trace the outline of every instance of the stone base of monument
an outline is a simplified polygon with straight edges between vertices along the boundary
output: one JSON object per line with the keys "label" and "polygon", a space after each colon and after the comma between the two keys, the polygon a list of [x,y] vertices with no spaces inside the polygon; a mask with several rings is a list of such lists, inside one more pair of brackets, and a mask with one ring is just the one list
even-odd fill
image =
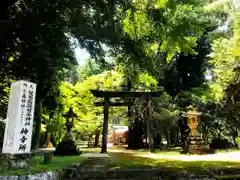
{"label": "stone base of monument", "polygon": [[200,136],[191,136],[190,135],[189,140],[188,146],[187,144],[183,149],[183,153],[192,154],[202,155],[207,154],[214,154],[215,152],[215,150],[210,148],[209,145],[204,144],[204,142],[201,138]]}
{"label": "stone base of monument", "polygon": [[64,156],[79,155],[82,153],[78,148],[74,141],[72,140],[64,140],[58,144],[54,153],[54,155],[59,156]]}
{"label": "stone base of monument", "polygon": [[54,155],[59,156],[64,156],[79,155],[82,153],[77,147],[75,143],[73,143],[75,142],[71,140],[69,141],[63,141],[58,144],[54,153]]}
{"label": "stone base of monument", "polygon": [[34,154],[30,153],[18,154],[14,154],[0,153],[0,171],[2,171],[12,169],[26,168],[27,167],[30,165],[32,161],[31,161]]}

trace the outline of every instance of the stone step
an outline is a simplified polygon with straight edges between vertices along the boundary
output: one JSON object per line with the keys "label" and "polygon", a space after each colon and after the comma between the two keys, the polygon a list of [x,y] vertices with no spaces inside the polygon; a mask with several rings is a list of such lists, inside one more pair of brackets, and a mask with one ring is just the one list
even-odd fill
{"label": "stone step", "polygon": [[232,168],[210,168],[209,171],[214,174],[218,175],[231,174],[239,174],[240,172],[240,168],[236,168],[230,167]]}
{"label": "stone step", "polygon": [[[114,178],[116,179],[112,178],[110,179],[103,179],[106,180],[127,180],[125,179],[127,178],[122,179],[118,179]],[[86,179],[86,178],[83,180],[97,180],[95,179],[91,179],[93,178]],[[128,180],[134,180],[136,179],[126,179]],[[102,180],[100,179],[98,178],[98,180]]]}
{"label": "stone step", "polygon": [[212,180],[215,178],[210,178],[210,174],[202,175],[193,175],[185,173],[174,173],[160,169],[152,169],[148,168],[150,169],[125,169],[101,171],[91,170],[84,170],[68,172],[64,179],[75,180],[99,179],[136,179],[143,180],[152,179],[152,180],[156,179],[160,179],[183,180],[183,179],[188,180],[193,179]]}
{"label": "stone step", "polygon": [[218,169],[209,169],[209,170],[213,175],[214,173],[214,177],[217,179],[225,180],[229,180],[240,179],[240,168],[228,168],[220,169],[216,168]]}
{"label": "stone step", "polygon": [[[81,177],[83,178],[79,178],[67,179],[70,180],[218,180],[215,178],[203,177],[199,176],[179,177],[164,177],[158,176],[156,177],[146,176],[144,177],[134,177],[128,178],[130,177],[120,178],[107,178],[103,177],[89,178]],[[230,179],[233,180],[235,179]]]}
{"label": "stone step", "polygon": [[112,178],[108,179],[104,178],[100,178],[98,177],[97,179],[93,178],[89,178],[79,179],[80,180],[139,180],[137,179],[142,180],[164,180],[160,177],[150,177],[147,179],[132,178],[119,178],[121,179],[117,178]]}
{"label": "stone step", "polygon": [[239,180],[240,178],[240,174],[234,174],[236,175],[232,174],[228,174],[230,175],[215,176],[216,179],[227,180]]}

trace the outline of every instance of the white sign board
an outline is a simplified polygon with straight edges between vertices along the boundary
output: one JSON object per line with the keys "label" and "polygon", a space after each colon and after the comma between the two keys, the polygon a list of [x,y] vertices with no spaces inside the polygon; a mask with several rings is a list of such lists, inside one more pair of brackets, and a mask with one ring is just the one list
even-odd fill
{"label": "white sign board", "polygon": [[31,147],[32,134],[33,124],[33,120],[35,100],[36,90],[36,84],[26,81],[21,80],[11,84],[11,88],[8,106],[7,118],[6,122],[4,138],[2,153],[18,154],[23,153],[30,153]]}

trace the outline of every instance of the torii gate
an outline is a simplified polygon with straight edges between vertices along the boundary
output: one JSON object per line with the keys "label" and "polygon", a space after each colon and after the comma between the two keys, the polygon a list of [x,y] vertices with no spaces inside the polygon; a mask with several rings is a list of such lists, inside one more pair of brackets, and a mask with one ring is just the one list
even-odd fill
{"label": "torii gate", "polygon": [[[107,141],[109,112],[109,107],[112,106],[128,106],[130,109],[132,105],[131,100],[127,102],[112,102],[111,103],[110,98],[117,98],[115,97],[124,98],[135,98],[144,97],[148,103],[149,102],[151,102],[152,97],[159,97],[162,93],[161,91],[147,92],[142,92],[122,91],[111,91],[95,90],[91,90],[91,93],[96,97],[100,98],[104,98],[104,101],[100,102],[95,102],[96,107],[97,106],[104,106],[103,110],[104,118],[102,136],[102,142],[101,153],[107,153]],[[149,135],[153,136],[152,129],[153,131],[152,122],[152,107],[151,103],[149,103],[148,110],[147,109],[148,114],[148,118],[146,120],[148,135]],[[149,149],[152,153],[155,149],[155,145],[153,141],[152,142],[153,137],[148,137],[149,139]]]}

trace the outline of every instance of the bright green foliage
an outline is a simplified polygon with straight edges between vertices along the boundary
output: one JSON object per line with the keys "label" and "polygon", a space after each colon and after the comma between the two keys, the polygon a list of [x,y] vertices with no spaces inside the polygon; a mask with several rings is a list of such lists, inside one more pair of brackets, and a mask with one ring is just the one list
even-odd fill
{"label": "bright green foliage", "polygon": [[[75,86],[67,82],[61,82],[60,89],[61,95],[59,99],[60,104],[63,106],[63,113],[67,111],[69,107],[73,107],[74,112],[77,113],[78,118],[76,118],[74,130],[79,138],[86,138],[88,136],[92,135],[95,131],[100,125],[103,119],[103,107],[97,107],[93,104],[98,100],[91,94],[90,90],[96,89],[113,90],[120,90],[124,79],[122,74],[116,71],[105,71],[102,73],[97,75],[91,76],[87,78],[83,81],[78,82]],[[134,84],[134,90],[148,91],[157,87],[157,81],[146,73],[139,75],[138,79],[138,83]],[[117,116],[123,118],[123,120],[126,124],[127,111],[127,107],[111,107],[109,116],[110,122],[113,116]],[[111,100],[114,101],[114,99]]]}
{"label": "bright green foliage", "polygon": [[[220,38],[214,41],[213,46],[213,52],[211,55],[212,59],[212,63],[214,68],[212,69],[214,77],[214,84],[212,85],[214,89],[213,90],[219,92],[216,94],[221,94],[222,96],[224,95],[224,91],[231,83],[235,83],[238,82],[238,74],[236,70],[237,69],[239,64],[240,46],[239,47],[240,33],[239,29],[240,27],[240,19],[239,12],[237,12],[235,16],[234,22],[233,37],[229,39]],[[222,97],[218,95],[218,100]]]}
{"label": "bright green foliage", "polygon": [[214,65],[213,73],[214,73],[215,82],[217,83],[224,88],[225,87],[231,82],[234,75],[234,71],[233,70],[236,66],[236,60],[234,56],[233,55],[233,46],[230,40],[226,39],[219,39],[215,41],[214,42],[213,47],[213,51],[212,55],[213,59],[212,62]]}
{"label": "bright green foliage", "polygon": [[218,102],[218,103],[214,111],[210,114],[214,125],[209,125],[214,128],[215,135],[220,136],[225,133],[231,135],[234,143],[237,147],[237,143],[236,139],[238,135],[238,131],[240,126],[239,113],[239,79],[239,62],[240,48],[239,44],[240,34],[239,27],[240,29],[240,19],[239,12],[235,12],[233,17],[233,29],[232,36],[228,38],[220,38],[215,40],[212,45],[213,51],[211,55],[211,61],[213,66],[212,70],[213,74],[213,80],[210,82],[211,92],[213,99]]}
{"label": "bright green foliage", "polygon": [[[124,17],[121,21],[125,32],[128,36],[124,38],[120,48],[114,48],[113,54],[120,63],[124,64],[127,74],[134,78],[134,74],[141,72],[146,71],[157,79],[159,86],[163,86],[168,93],[172,96],[176,96],[181,91],[195,87],[204,83],[204,77],[203,73],[208,65],[208,60],[207,56],[211,47],[210,41],[223,34],[214,32],[217,27],[222,25],[227,20],[231,8],[228,1],[214,1],[197,0],[185,1],[163,0],[151,0],[147,1],[141,0],[134,0],[126,12],[119,10],[120,17]],[[196,63],[198,65],[192,65],[191,60]],[[191,77],[186,77],[189,73]],[[198,80],[199,83],[193,82]]]}
{"label": "bright green foliage", "polygon": [[79,77],[78,77],[80,82],[81,81],[82,81],[91,76],[99,74],[103,72],[104,70],[104,68],[102,67],[93,60],[89,59],[87,60],[86,60],[85,64],[79,67],[78,71]]}
{"label": "bright green foliage", "polygon": [[[92,109],[93,106],[91,102],[91,98],[92,98],[91,94],[88,93],[89,89],[86,89],[86,86],[81,86],[83,87],[82,89],[78,89],[79,85],[74,86],[67,82],[63,82],[60,86],[60,93],[61,95],[59,99],[60,104],[62,105],[63,111],[62,113],[66,113],[69,109],[71,107],[73,107],[73,111],[79,116],[75,119],[75,128],[79,131],[86,131],[87,126],[93,124],[93,121],[94,109]],[[95,129],[91,127],[90,128],[92,128],[87,131],[91,133]]]}
{"label": "bright green foliage", "polygon": [[[96,99],[90,94],[90,89],[118,90],[122,88],[124,74],[133,81],[133,90],[147,91],[160,89],[159,80],[154,78],[166,79],[166,71],[173,66],[173,59],[181,53],[186,54],[196,54],[197,41],[207,28],[213,29],[224,21],[229,13],[229,3],[209,3],[204,0],[138,0],[128,1],[94,0],[88,1],[64,0],[42,1],[38,0],[32,1],[19,1],[15,5],[13,0],[9,4],[1,6],[0,18],[1,22],[0,27],[0,56],[2,60],[0,64],[0,97],[1,116],[6,109],[9,85],[13,80],[26,77],[30,80],[37,83],[37,93],[34,144],[38,140],[42,119],[45,125],[45,130],[51,131],[60,141],[63,134],[65,120],[62,116],[71,106],[78,115],[74,130],[79,137],[91,135],[98,126],[102,120],[102,108],[93,106]],[[232,67],[239,58],[239,23],[235,21],[234,37],[230,39],[219,39],[214,42],[213,64],[216,83],[210,85],[219,91],[217,95],[219,100],[225,86],[232,81],[232,77],[236,77],[231,68],[224,70],[225,67]],[[73,52],[73,45],[72,38],[76,39],[81,47],[86,49],[99,63],[89,62],[79,70],[78,82],[73,85],[65,81],[75,69],[76,61]],[[170,120],[175,120],[179,112],[178,104],[182,108],[189,106],[188,99],[198,96],[192,92],[179,98],[179,103],[173,105],[172,98],[166,95],[160,98],[163,103],[170,105],[158,110],[160,120],[163,116],[168,124]],[[108,46],[110,54],[117,59],[117,63],[122,63],[116,68],[120,71],[108,71],[97,64],[104,63],[106,55],[103,45]],[[126,107],[115,107],[110,109],[110,118],[114,115],[123,116],[126,120]],[[176,76],[169,76],[172,82]],[[206,100],[209,95],[204,95]]]}
{"label": "bright green foliage", "polygon": [[153,116],[156,121],[157,125],[157,131],[161,134],[167,139],[169,138],[169,133],[172,132],[176,131],[176,130],[178,127],[177,120],[179,120],[180,111],[179,110],[175,105],[169,104],[169,106],[165,107],[158,107],[154,108],[154,114]]}
{"label": "bright green foliage", "polygon": [[[91,52],[91,55],[101,60],[104,55],[100,43],[113,44],[117,44],[119,37],[122,33],[119,21],[116,17],[116,7],[122,9],[125,3],[122,0],[118,1],[77,1],[63,0],[43,1],[39,0],[23,1],[10,0],[1,6],[0,19],[1,20],[0,27],[1,31],[0,36],[0,55],[1,59],[0,66],[0,85],[6,83],[6,81],[26,78],[33,82],[37,83],[37,92],[35,116],[35,126],[33,148],[37,148],[37,144],[41,127],[40,113],[46,110],[42,110],[42,102],[49,98],[50,94],[54,94],[60,82],[68,79],[74,68],[77,63],[73,52],[74,42],[71,40],[74,38],[78,40],[78,44]],[[48,103],[44,103],[43,107],[49,110]],[[0,92],[1,100],[7,94]],[[6,84],[1,89],[9,86],[11,84]]]}
{"label": "bright green foliage", "polygon": [[235,57],[236,61],[238,60],[239,62],[240,52],[240,47],[239,42],[240,44],[240,11],[237,11],[235,17],[235,19],[233,29],[234,34],[233,41],[233,54]]}
{"label": "bright green foliage", "polygon": [[181,2],[181,3],[170,0],[147,1],[141,0],[136,0],[133,4],[133,8],[127,11],[126,17],[123,21],[124,28],[125,32],[129,34],[132,39],[139,41],[145,41],[145,49],[147,55],[155,54],[160,52],[166,54],[167,62],[170,62],[174,56],[182,52],[186,54],[191,53],[195,53],[194,48],[196,44],[197,37],[202,33],[204,29],[210,23],[209,20],[210,20],[204,10],[204,1],[193,1]]}
{"label": "bright green foliage", "polygon": [[[51,134],[54,138],[55,143],[60,143],[65,134],[65,130],[66,126],[65,127],[66,120],[57,110],[52,119],[49,119],[49,114],[46,112],[44,110],[41,117],[44,122],[45,123],[41,125],[41,133],[43,133],[50,132]],[[45,140],[44,143],[46,142]]]}
{"label": "bright green foliage", "polygon": [[60,87],[61,96],[60,97],[60,102],[63,107],[63,111],[65,112],[70,108],[68,107],[73,107],[74,112],[77,113],[78,116],[75,123],[74,131],[78,132],[79,137],[83,138],[92,134],[100,124],[103,118],[102,107],[95,107],[93,103],[97,100],[95,99],[89,90],[101,88],[108,89],[116,89],[120,84],[122,75],[116,72],[107,71],[101,74],[89,77],[83,81],[78,83],[74,86],[67,82],[63,82]]}
{"label": "bright green foliage", "polygon": [[152,91],[157,90],[159,89],[157,80],[153,77],[151,76],[147,73],[143,73],[139,74],[139,75],[137,79],[137,84],[135,85],[135,89],[138,90],[143,91],[147,91],[151,90]]}

